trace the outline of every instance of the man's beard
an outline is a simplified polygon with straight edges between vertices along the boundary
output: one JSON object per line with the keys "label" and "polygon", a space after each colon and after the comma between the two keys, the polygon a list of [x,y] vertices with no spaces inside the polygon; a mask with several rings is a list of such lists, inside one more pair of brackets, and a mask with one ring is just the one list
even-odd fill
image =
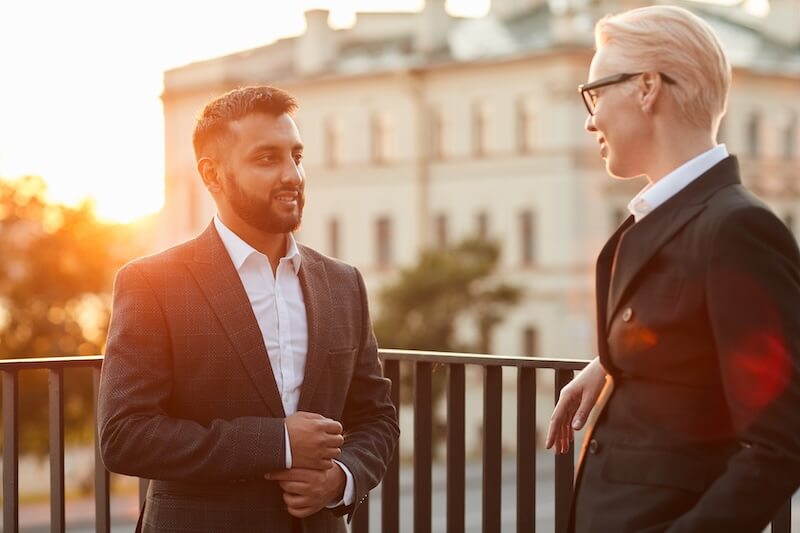
{"label": "man's beard", "polygon": [[[302,220],[302,214],[305,202],[305,196],[302,187],[282,187],[272,191],[269,198],[265,199],[247,195],[238,184],[235,176],[229,175],[227,182],[227,198],[230,205],[237,216],[253,227],[265,232],[277,234],[293,232],[300,228]],[[273,205],[273,198],[285,191],[297,192],[297,211],[286,214],[279,213]]]}

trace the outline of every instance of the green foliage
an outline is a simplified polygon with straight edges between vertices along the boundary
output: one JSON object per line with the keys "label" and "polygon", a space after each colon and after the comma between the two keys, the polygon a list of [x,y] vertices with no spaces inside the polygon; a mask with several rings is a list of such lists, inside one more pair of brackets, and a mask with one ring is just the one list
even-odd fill
{"label": "green foliage", "polygon": [[[491,332],[507,312],[521,297],[521,289],[497,280],[496,272],[500,257],[500,246],[491,242],[473,239],[464,241],[451,249],[425,251],[415,266],[400,271],[395,282],[385,287],[379,297],[378,315],[373,326],[380,346],[386,348],[485,353],[490,349]],[[473,327],[475,342],[465,342],[457,333],[468,327]],[[404,376],[401,385],[401,400],[408,401],[408,376]],[[438,396],[443,389],[441,377],[435,376],[434,393]]]}
{"label": "green foliage", "polygon": [[[91,204],[87,202],[76,208],[46,202],[46,184],[38,177],[24,177],[14,181],[0,181],[0,322],[0,358],[14,358],[97,354],[102,352],[110,313],[110,296],[114,271],[139,250],[132,243],[132,228],[100,223],[95,219]],[[20,451],[44,452],[47,448],[47,376],[45,372],[22,372],[20,376]],[[71,439],[86,435],[92,414],[91,373],[74,371],[65,373],[65,411],[67,435]]]}

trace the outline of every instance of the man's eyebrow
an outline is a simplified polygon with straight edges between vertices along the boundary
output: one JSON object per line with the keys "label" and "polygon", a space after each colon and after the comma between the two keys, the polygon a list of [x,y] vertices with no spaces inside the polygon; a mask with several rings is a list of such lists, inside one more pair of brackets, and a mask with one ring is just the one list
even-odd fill
{"label": "man's eyebrow", "polygon": [[[251,151],[256,152],[279,151],[285,149],[284,145],[270,144],[262,144],[254,147]],[[304,145],[302,143],[298,143],[291,146],[291,151],[301,151],[304,149]]]}

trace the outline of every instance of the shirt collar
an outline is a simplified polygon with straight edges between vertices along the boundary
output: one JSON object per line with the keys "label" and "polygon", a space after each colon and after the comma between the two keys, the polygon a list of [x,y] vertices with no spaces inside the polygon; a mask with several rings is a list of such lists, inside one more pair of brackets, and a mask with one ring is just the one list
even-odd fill
{"label": "shirt collar", "polygon": [[639,192],[628,204],[628,208],[637,222],[661,205],[707,171],[729,155],[725,144],[720,144],[706,151],[678,167],[655,183],[650,183]]}
{"label": "shirt collar", "polygon": [[[269,258],[254,248],[249,244],[243,240],[223,223],[217,214],[214,218],[215,227],[237,271],[239,271],[247,259],[254,254],[260,255],[268,260]],[[295,239],[292,233],[287,233],[287,252],[284,258],[289,259],[292,263],[295,274],[298,274],[301,263],[301,256]]]}

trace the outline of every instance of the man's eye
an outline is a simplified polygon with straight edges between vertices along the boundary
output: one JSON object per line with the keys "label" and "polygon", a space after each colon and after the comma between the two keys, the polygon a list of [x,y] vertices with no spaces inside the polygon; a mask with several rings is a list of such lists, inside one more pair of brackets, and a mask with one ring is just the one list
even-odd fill
{"label": "man's eye", "polygon": [[299,164],[302,162],[303,158],[303,154],[299,153],[297,154],[295,154],[294,157],[295,164]]}
{"label": "man's eye", "polygon": [[596,104],[598,99],[598,94],[595,92],[590,92],[589,95],[592,102],[592,104]]}

